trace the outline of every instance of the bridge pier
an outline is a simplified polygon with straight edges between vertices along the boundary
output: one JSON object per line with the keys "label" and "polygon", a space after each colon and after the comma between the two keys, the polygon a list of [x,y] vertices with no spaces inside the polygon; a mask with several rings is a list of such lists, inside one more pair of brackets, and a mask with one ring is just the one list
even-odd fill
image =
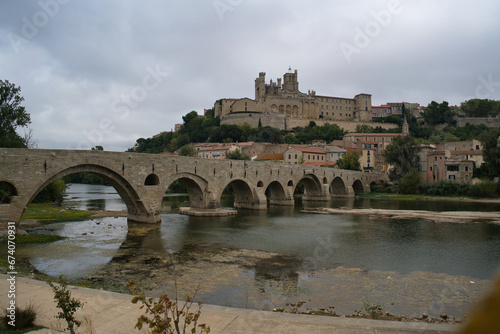
{"label": "bridge pier", "polygon": [[157,212],[151,213],[145,213],[131,212],[129,211],[127,215],[127,220],[130,222],[144,223],[153,224],[161,223],[161,213],[159,209]]}

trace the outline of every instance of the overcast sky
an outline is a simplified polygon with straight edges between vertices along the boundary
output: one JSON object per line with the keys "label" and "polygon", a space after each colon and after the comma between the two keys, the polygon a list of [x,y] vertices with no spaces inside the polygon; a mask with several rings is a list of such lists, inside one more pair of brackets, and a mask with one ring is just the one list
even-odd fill
{"label": "overcast sky", "polygon": [[123,151],[135,144],[136,139],[172,129],[192,109],[201,114],[219,98],[254,97],[254,81],[259,72],[266,72],[266,81],[280,77],[290,68],[298,70],[299,88],[302,92],[315,89],[317,94],[351,98],[360,93],[371,93],[373,105],[404,101],[426,105],[432,101],[447,101],[453,105],[474,97],[500,99],[500,0],[465,0],[275,0],[170,0],[124,1],[42,0],[38,1],[2,0],[0,4],[0,78],[21,86],[24,104],[32,119],[31,127],[40,148],[85,149],[101,144],[105,150]]}

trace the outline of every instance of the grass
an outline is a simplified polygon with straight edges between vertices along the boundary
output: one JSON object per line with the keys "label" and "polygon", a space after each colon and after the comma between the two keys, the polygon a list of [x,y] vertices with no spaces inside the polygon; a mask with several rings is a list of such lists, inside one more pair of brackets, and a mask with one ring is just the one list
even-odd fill
{"label": "grass", "polygon": [[88,219],[92,216],[93,212],[86,211],[72,210],[68,210],[57,207],[51,204],[41,203],[33,203],[28,206],[21,219],[33,219],[37,220],[41,223],[52,223],[74,221],[79,221]]}

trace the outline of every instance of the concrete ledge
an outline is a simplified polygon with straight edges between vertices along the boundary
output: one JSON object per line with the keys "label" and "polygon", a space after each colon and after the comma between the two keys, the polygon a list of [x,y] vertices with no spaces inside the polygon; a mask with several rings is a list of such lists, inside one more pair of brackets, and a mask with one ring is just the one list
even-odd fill
{"label": "concrete ledge", "polygon": [[[330,333],[337,334],[387,334],[406,333],[410,334],[425,333],[435,334],[454,333],[459,329],[461,325],[451,324],[433,324],[422,322],[403,322],[307,315],[281,313],[224,307],[212,305],[202,305],[200,323],[205,323],[211,327],[211,333],[234,334],[238,333],[253,334],[263,333],[316,334]],[[85,315],[91,320],[87,325],[79,328],[79,332],[106,333],[147,333],[145,329],[139,331],[134,328],[137,318],[145,312],[136,305],[131,303],[132,296],[128,295],[80,287],[71,287],[72,296],[85,303],[84,307],[77,312],[77,319],[82,320]],[[39,319],[36,324],[56,330],[62,330],[66,325],[59,319],[53,318],[58,311],[53,300],[53,292],[47,283],[22,277],[16,277],[16,305],[21,306],[31,302],[40,307]],[[0,307],[6,307],[8,302],[7,294],[8,290],[8,275],[0,275]],[[48,331],[39,333],[55,333]]]}
{"label": "concrete ledge", "polygon": [[186,207],[182,207],[179,209],[179,213],[182,214],[191,216],[206,217],[216,217],[227,216],[236,215],[237,211],[233,209],[220,209],[222,208],[214,209],[205,209]]}

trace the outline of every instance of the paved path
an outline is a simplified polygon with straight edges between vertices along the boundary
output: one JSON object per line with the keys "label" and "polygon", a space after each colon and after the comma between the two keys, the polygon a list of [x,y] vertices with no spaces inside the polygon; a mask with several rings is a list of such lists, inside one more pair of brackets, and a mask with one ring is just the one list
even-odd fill
{"label": "paved path", "polygon": [[[459,325],[447,324],[430,324],[419,322],[401,322],[305,315],[299,315],[240,309],[208,305],[203,305],[200,321],[205,323],[211,327],[211,333],[245,334],[262,333],[312,334],[335,333],[357,334],[412,333],[453,333],[457,331]],[[130,295],[78,287],[70,287],[73,297],[85,303],[83,309],[76,314],[78,319],[90,319],[79,328],[79,333],[100,333],[106,334],[147,333],[134,328],[137,319],[142,312],[137,305],[132,304]],[[16,305],[24,307],[29,301],[38,307],[39,313],[37,324],[57,330],[61,330],[65,327],[62,321],[54,318],[58,311],[54,302],[52,289],[44,282],[16,276]],[[6,275],[0,275],[0,304],[2,308],[7,306],[9,301],[8,294],[9,286]],[[36,333],[54,333],[45,330]]]}

